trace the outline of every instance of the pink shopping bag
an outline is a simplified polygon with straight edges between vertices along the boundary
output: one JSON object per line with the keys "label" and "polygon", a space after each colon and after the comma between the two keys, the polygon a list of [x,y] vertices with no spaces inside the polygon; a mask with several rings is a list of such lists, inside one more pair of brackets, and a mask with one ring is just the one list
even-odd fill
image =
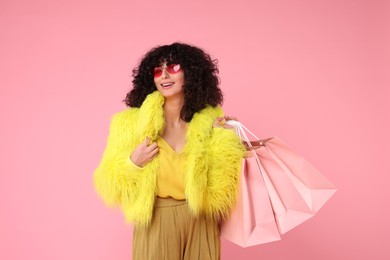
{"label": "pink shopping bag", "polygon": [[221,223],[221,237],[243,247],[246,247],[269,242],[280,240],[279,232],[275,220],[268,193],[255,157],[258,156],[252,151],[248,151],[248,157],[243,159],[240,180],[239,190],[236,207],[232,211],[228,219]]}
{"label": "pink shopping bag", "polygon": [[[253,163],[251,165],[256,166],[261,176],[261,183],[265,185],[267,193],[272,209],[275,222],[278,228],[279,233],[283,234],[312,217],[326,202],[336,191],[334,185],[329,181],[303,157],[295,152],[285,143],[280,138],[276,137],[260,140],[251,132],[240,123],[235,121],[226,122],[235,127],[238,135],[240,136],[246,145],[248,150],[255,154],[251,156]],[[233,219],[228,221],[235,221],[234,215],[244,214],[245,210],[237,206],[232,213]],[[247,131],[256,139],[251,141],[246,134]],[[242,227],[244,225],[236,220],[235,225]],[[255,198],[251,203],[264,203],[263,200],[257,202]],[[257,237],[257,244],[261,244],[262,239]],[[259,180],[250,179],[255,182],[259,182]],[[268,207],[268,203],[266,203],[262,206]],[[244,161],[249,161],[249,159],[244,159]],[[262,223],[257,223],[257,225],[262,225]],[[256,244],[253,241],[251,245]],[[239,199],[238,203],[241,203]]]}
{"label": "pink shopping bag", "polygon": [[329,181],[303,157],[295,152],[285,143],[279,137],[273,137],[258,147],[254,148],[259,159],[261,171],[263,177],[266,185],[280,233],[283,234],[310,218],[317,212],[336,191],[335,186]]}

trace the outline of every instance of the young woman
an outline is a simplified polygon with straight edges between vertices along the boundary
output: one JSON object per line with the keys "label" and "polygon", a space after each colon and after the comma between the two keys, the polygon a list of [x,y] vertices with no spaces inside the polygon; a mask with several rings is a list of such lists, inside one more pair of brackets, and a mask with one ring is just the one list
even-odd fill
{"label": "young woman", "polygon": [[133,70],[133,88],[127,95],[125,101],[128,108],[113,115],[111,121],[109,137],[102,159],[94,174],[94,183],[97,191],[109,206],[119,205],[123,211],[126,221],[134,223],[133,246],[133,260],[162,259],[172,260],[189,259],[220,259],[220,241],[219,222],[228,215],[236,200],[241,162],[245,152],[245,148],[235,133],[224,124],[224,120],[235,119],[224,115],[220,106],[224,100],[219,86],[218,69],[215,61],[201,49],[187,44],[174,43],[154,48],[145,55],[137,68]]}

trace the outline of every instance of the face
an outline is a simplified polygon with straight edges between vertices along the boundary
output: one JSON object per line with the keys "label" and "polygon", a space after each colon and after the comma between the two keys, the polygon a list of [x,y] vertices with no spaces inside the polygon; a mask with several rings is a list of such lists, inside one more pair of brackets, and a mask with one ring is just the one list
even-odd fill
{"label": "face", "polygon": [[165,97],[171,97],[177,95],[183,95],[183,87],[185,82],[184,77],[184,72],[182,68],[181,68],[179,64],[173,64],[167,65],[165,61],[161,66],[154,68],[154,81],[155,85],[160,93]]}

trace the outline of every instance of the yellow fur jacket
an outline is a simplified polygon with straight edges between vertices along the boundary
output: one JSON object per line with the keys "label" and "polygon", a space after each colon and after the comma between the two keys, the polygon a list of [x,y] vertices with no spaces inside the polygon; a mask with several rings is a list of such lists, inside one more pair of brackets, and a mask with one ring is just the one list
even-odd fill
{"label": "yellow fur jacket", "polygon": [[[159,160],[158,156],[146,165],[142,171],[135,172],[129,158],[136,146],[145,140],[147,136],[154,140],[161,134],[164,128],[164,118],[163,109],[164,97],[156,91],[148,95],[140,108],[128,108],[113,115],[111,119],[110,130],[106,146],[100,163],[94,173],[94,181],[95,189],[108,206],[120,206],[127,222],[132,222],[136,225],[143,226],[148,226],[152,218],[156,189],[157,171],[159,167]],[[189,123],[186,136],[187,141],[184,150],[187,155],[187,160],[185,168],[185,195],[193,215],[204,214],[218,220],[227,216],[230,209],[234,206],[236,199],[241,161],[245,154],[245,149],[234,131],[222,128],[212,127],[216,117],[223,116],[222,108],[208,106],[195,114]]]}

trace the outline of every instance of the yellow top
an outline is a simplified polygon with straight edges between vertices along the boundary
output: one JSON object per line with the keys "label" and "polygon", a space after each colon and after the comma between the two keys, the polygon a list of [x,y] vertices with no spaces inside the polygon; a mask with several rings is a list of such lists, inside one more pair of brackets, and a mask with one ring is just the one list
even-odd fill
{"label": "yellow top", "polygon": [[[184,150],[177,152],[165,141],[162,137],[158,136],[156,141],[159,149],[160,165],[157,177],[157,196],[159,197],[166,198],[171,197],[178,200],[185,200],[184,186],[185,187],[184,177],[186,154],[185,156]],[[140,170],[144,168],[136,166],[138,165],[133,164],[134,167]]]}
{"label": "yellow top", "polygon": [[178,200],[185,200],[184,188],[185,186],[184,181],[185,161],[186,157],[183,149],[177,153],[163,138],[159,136],[156,141],[158,145],[159,149],[160,163],[160,167],[158,172],[157,183],[157,196],[159,197],[166,198],[171,197]]}

